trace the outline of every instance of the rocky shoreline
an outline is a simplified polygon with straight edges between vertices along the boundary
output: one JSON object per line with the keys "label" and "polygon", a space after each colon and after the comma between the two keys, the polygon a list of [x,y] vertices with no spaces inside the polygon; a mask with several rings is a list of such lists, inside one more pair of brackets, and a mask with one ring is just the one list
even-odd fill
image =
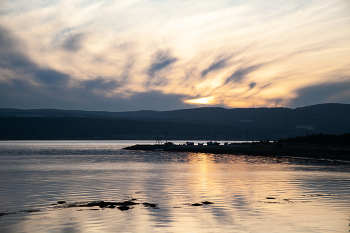
{"label": "rocky shoreline", "polygon": [[279,146],[271,143],[263,145],[259,145],[248,143],[244,143],[240,144],[220,145],[215,146],[211,146],[183,145],[136,145],[131,146],[122,149],[129,150],[161,151],[180,152],[204,153],[223,154],[247,155],[270,156],[285,156],[309,158],[318,159],[337,160],[350,161],[350,148],[338,147],[334,146],[310,145],[297,145]]}

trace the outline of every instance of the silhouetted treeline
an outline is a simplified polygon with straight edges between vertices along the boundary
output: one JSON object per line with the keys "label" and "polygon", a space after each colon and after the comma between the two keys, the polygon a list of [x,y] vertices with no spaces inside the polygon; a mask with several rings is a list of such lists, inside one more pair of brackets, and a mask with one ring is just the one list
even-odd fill
{"label": "silhouetted treeline", "polygon": [[324,134],[320,133],[322,134],[316,134],[304,136],[300,136],[292,138],[282,139],[278,140],[279,143],[298,143],[317,144],[327,144],[350,145],[350,133],[338,135],[332,134]]}

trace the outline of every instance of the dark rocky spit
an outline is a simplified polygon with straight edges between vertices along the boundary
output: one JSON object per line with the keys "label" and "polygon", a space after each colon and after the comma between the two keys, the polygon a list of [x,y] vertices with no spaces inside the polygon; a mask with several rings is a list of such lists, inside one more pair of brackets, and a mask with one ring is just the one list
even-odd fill
{"label": "dark rocky spit", "polygon": [[222,145],[214,146],[212,145],[208,146],[204,145],[200,146],[194,145],[147,145],[134,145],[122,149],[129,150],[161,151],[178,152],[206,153],[219,154],[248,155],[265,156],[282,156],[297,157],[317,159],[335,160],[350,161],[350,148],[328,146],[318,145],[305,145],[279,146],[271,143],[263,144],[244,143],[242,144],[238,144]]}

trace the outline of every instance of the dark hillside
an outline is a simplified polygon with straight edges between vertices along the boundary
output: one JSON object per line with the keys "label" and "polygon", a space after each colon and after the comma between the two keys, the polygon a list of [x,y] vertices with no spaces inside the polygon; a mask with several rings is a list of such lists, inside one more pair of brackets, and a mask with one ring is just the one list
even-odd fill
{"label": "dark hillside", "polygon": [[[135,120],[115,119],[89,118],[65,117],[0,117],[0,140],[51,140],[74,139],[105,139],[122,140],[141,139],[156,140],[157,137],[162,137],[162,140],[165,140],[165,133],[168,129],[168,136],[169,140],[181,139],[196,140],[214,140],[214,131],[217,130],[217,140],[240,140],[245,137],[245,129],[242,127],[238,127],[218,125],[189,123],[173,122],[139,121]],[[256,130],[254,133],[255,140],[262,137],[271,136],[282,133],[278,131],[272,130],[268,136],[264,130]],[[253,140],[253,135],[249,135],[250,140]]]}
{"label": "dark hillside", "polygon": [[[61,132],[59,125],[66,121],[70,128],[69,138],[88,138],[95,137],[106,138],[141,138],[152,137],[157,134],[153,131],[159,128],[162,133],[171,126],[175,127],[172,135],[177,138],[185,138],[208,137],[214,130],[223,135],[222,139],[249,140],[276,140],[282,138],[301,136],[308,134],[342,134],[350,132],[350,104],[320,104],[295,109],[283,108],[243,108],[229,109],[214,107],[187,109],[168,111],[154,111],[114,112],[70,110],[44,109],[25,110],[17,109],[0,109],[1,124],[7,121],[6,132],[1,132],[1,138],[29,138],[39,130],[35,126],[50,128],[57,132]],[[76,128],[85,121],[86,135],[82,134],[82,129]],[[123,133],[117,133],[116,126],[105,126],[119,123]],[[50,138],[69,137],[62,134],[54,136],[52,132]],[[23,130],[10,122],[22,125]],[[79,136],[75,135],[73,131],[79,131]],[[59,118],[73,118],[68,121]],[[148,132],[148,136],[142,132]],[[45,138],[44,134],[39,138]],[[25,129],[30,131],[24,133]],[[35,124],[30,126],[25,124]],[[109,127],[114,127],[112,131]],[[18,132],[22,132],[20,137]]]}

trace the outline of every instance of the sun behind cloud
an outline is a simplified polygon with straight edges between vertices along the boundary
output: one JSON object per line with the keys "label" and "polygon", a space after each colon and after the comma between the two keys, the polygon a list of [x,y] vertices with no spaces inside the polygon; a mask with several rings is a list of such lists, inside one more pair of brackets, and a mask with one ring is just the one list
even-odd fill
{"label": "sun behind cloud", "polygon": [[202,98],[192,99],[186,100],[183,102],[190,104],[200,104],[209,105],[214,103],[214,97],[204,97]]}

